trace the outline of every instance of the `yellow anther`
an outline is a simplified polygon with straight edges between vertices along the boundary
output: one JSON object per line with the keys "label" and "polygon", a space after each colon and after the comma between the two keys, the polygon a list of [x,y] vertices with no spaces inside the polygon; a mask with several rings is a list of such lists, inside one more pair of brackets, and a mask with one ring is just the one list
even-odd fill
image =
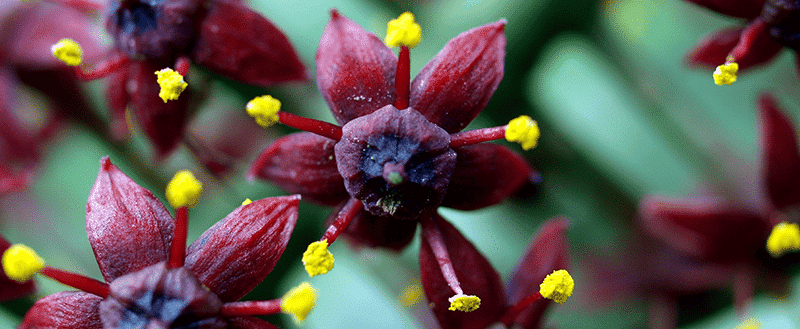
{"label": "yellow anther", "polygon": [[169,100],[177,100],[182,92],[187,88],[188,84],[184,80],[181,74],[169,68],[167,68],[154,72],[157,76],[157,82],[160,87],[159,97],[166,103]]}
{"label": "yellow anther", "polygon": [[399,299],[401,304],[406,308],[410,308],[422,300],[424,293],[422,286],[419,282],[414,282],[406,287],[399,295]]}
{"label": "yellow anther", "polygon": [[404,46],[413,47],[419,43],[421,39],[421,26],[415,22],[414,15],[410,12],[404,12],[396,19],[390,20],[387,24],[387,34],[384,42],[390,47]]}
{"label": "yellow anther", "polygon": [[249,115],[255,119],[256,123],[265,128],[272,126],[279,121],[278,113],[281,107],[281,102],[277,99],[269,95],[265,95],[254,98],[246,104],[246,110]]}
{"label": "yellow anther", "polygon": [[760,329],[761,325],[759,320],[755,318],[750,318],[737,325],[735,329]]}
{"label": "yellow anther", "polygon": [[252,203],[252,202],[253,201],[248,198],[247,198],[242,202],[241,206],[244,206],[249,204]]}
{"label": "yellow anther", "polygon": [[537,122],[530,117],[525,115],[522,115],[510,121],[506,128],[505,135],[505,139],[510,142],[516,142],[521,144],[523,150],[529,150],[533,148],[537,145],[540,135],[540,131]]}
{"label": "yellow anther", "polygon": [[736,81],[738,69],[739,67],[737,63],[733,61],[733,58],[729,57],[726,62],[726,63],[717,67],[713,74],[715,85],[729,85]]}
{"label": "yellow anther", "polygon": [[540,294],[546,298],[551,299],[557,303],[564,303],[572,293],[574,288],[574,280],[567,271],[562,269],[555,271],[547,276],[540,285]]}
{"label": "yellow anther", "polygon": [[316,290],[309,282],[305,282],[300,285],[287,292],[282,298],[280,303],[281,311],[284,313],[292,315],[295,320],[298,324],[303,322],[310,311],[315,307],[317,294]]}
{"label": "yellow anther", "polygon": [[303,254],[302,261],[308,274],[312,277],[316,275],[324,274],[331,270],[334,266],[334,257],[328,250],[328,246],[327,239],[311,243]]}
{"label": "yellow anther", "polygon": [[2,268],[7,277],[21,283],[28,281],[32,276],[42,270],[45,264],[43,259],[30,247],[20,244],[14,244],[5,251],[2,256]]}
{"label": "yellow anther", "polygon": [[773,258],[778,258],[786,253],[796,251],[800,251],[800,227],[794,223],[781,222],[773,227],[773,229],[768,238],[766,245],[768,251]]}
{"label": "yellow anther", "polygon": [[451,311],[455,311],[470,312],[478,309],[481,301],[479,297],[472,295],[457,294],[449,298],[450,305],[449,310]]}
{"label": "yellow anther", "polygon": [[182,170],[175,174],[171,181],[167,184],[166,191],[166,197],[168,201],[173,208],[179,208],[184,206],[193,207],[198,203],[202,189],[202,183],[194,177],[194,176],[189,170]]}
{"label": "yellow anther", "polygon": [[81,64],[82,60],[82,49],[80,45],[74,40],[65,38],[61,40],[55,44],[51,46],[51,51],[54,57],[62,61],[67,65],[72,66],[77,66]]}

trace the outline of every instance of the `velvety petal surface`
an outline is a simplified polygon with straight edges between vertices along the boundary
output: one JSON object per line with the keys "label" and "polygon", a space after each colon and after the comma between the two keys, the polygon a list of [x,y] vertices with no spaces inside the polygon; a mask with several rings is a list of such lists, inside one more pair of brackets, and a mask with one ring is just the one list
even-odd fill
{"label": "velvety petal surface", "polygon": [[[415,235],[418,222],[413,220],[407,220],[373,215],[362,208],[346,229],[341,233],[345,238],[356,247],[384,248],[397,251],[404,249],[411,241]],[[327,222],[331,223],[336,217],[338,210],[333,213]]]}
{"label": "velvety petal surface", "polygon": [[702,199],[692,200],[650,196],[640,204],[640,209],[644,226],[651,235],[667,243],[672,247],[689,254],[709,261],[723,263],[751,260],[759,250],[763,250],[771,228],[765,219],[748,211],[714,200]]}
{"label": "velvety petal surface", "polygon": [[265,149],[251,165],[248,174],[249,179],[258,178],[276,184],[287,192],[300,194],[309,201],[325,205],[333,206],[349,198],[344,186],[344,181],[338,170],[334,154],[335,141],[310,133],[301,132],[282,137]]}
{"label": "velvety petal surface", "polygon": [[462,33],[448,42],[442,50],[420,71],[411,84],[410,106],[420,112],[430,121],[440,126],[450,133],[460,131],[470,123],[487,104],[503,77],[506,38],[504,33],[505,19],[500,21],[475,28]]}
{"label": "velvety petal surface", "polygon": [[148,190],[138,185],[111,163],[107,156],[101,160],[100,171],[88,198],[86,224],[88,237],[101,271],[106,281],[110,282],[120,276],[166,260],[174,229],[174,221],[162,203]]}
{"label": "velvety petal surface", "polygon": [[395,94],[395,79],[397,59],[393,52],[375,35],[366,31],[359,25],[340,14],[335,10],[331,10],[331,19],[323,33],[316,56],[317,70],[317,81],[319,89],[337,121],[343,124],[353,119],[370,113],[394,102]]}
{"label": "velvety petal surface", "polygon": [[766,0],[684,0],[723,14],[735,17],[751,19],[757,17],[761,12],[762,7]]}
{"label": "velvety petal surface", "polygon": [[477,209],[498,203],[517,191],[526,183],[530,181],[530,175],[534,172],[523,157],[506,147],[495,144],[479,144],[455,149],[457,156],[457,163],[443,202],[442,206],[465,210]]}
{"label": "velvety petal surface", "polygon": [[45,297],[37,301],[33,307],[29,309],[18,329],[61,329],[65,328],[74,329],[95,329],[102,328],[98,307],[102,298],[88,293],[71,291],[69,292],[59,292]]}
{"label": "velvety petal surface", "polygon": [[456,328],[467,329],[482,329],[493,323],[499,319],[506,306],[503,287],[499,276],[487,259],[453,226],[437,214],[433,212],[433,220],[441,232],[450,258],[457,277],[465,294],[478,296],[481,300],[480,308],[471,312],[450,311],[448,299],[454,295],[453,291],[448,285],[443,276],[430,244],[423,237],[420,252],[420,261],[421,281],[428,301],[432,306],[432,310],[442,329]]}
{"label": "velvety petal surface", "polygon": [[272,324],[260,319],[253,317],[236,317],[227,319],[228,323],[230,329],[278,329],[278,327]]}
{"label": "velvety petal surface", "polygon": [[766,191],[774,206],[778,208],[783,208],[800,203],[800,153],[798,153],[797,134],[793,124],[770,94],[762,94],[758,101],[761,123],[761,139],[763,172]]}
{"label": "velvety petal surface", "polygon": [[[512,274],[507,287],[509,305],[513,305],[526,297],[539,291],[539,286],[547,275],[556,270],[565,269],[570,270],[569,257],[569,248],[566,233],[570,225],[570,220],[566,218],[553,218],[543,223],[538,232],[530,242],[523,257],[518,262]],[[513,322],[525,328],[537,328],[541,327],[544,312],[552,302],[551,300],[539,300],[517,316]]]}
{"label": "velvety petal surface", "polygon": [[244,296],[264,279],[273,268],[284,251],[292,232],[298,216],[299,195],[267,198],[239,207],[225,218],[210,228],[188,248],[185,266],[193,271],[200,282],[217,294],[222,301],[234,301]]}
{"label": "velvety petal surface", "polygon": [[[35,285],[34,280],[30,280],[24,283],[20,283],[9,278],[6,275],[0,266],[0,288],[0,302],[8,301],[23,297],[24,296],[31,293],[35,290]],[[0,257],[12,244],[5,239],[4,237],[0,236]]]}
{"label": "velvety petal surface", "polygon": [[289,41],[282,31],[265,18],[246,6],[243,2],[235,0],[213,0],[207,5],[208,11],[199,29],[199,33],[191,56],[194,61],[209,68],[213,71],[238,81],[265,86],[292,80],[303,80],[307,78],[305,69]]}

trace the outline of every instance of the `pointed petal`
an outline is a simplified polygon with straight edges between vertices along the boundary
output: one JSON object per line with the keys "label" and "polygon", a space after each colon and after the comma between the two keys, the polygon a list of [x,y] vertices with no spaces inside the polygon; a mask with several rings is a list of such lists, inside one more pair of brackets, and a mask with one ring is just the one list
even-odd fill
{"label": "pointed petal", "polygon": [[640,210],[645,228],[653,236],[664,241],[672,247],[689,254],[713,262],[723,263],[750,260],[758,251],[763,249],[771,228],[765,219],[749,212],[714,200],[702,199],[693,200],[658,197],[651,196],[642,202]]}
{"label": "pointed petal", "polygon": [[265,86],[287,81],[307,79],[306,70],[294,50],[287,37],[267,19],[245,6],[243,2],[235,0],[216,0],[207,5],[208,11],[200,27],[199,34],[191,56],[196,63],[207,67],[213,71],[238,81]]}
{"label": "pointed petal", "polygon": [[495,144],[479,144],[471,146],[463,147],[455,149],[457,156],[457,163],[448,189],[441,206],[464,210],[473,210],[492,205],[500,202],[518,190],[530,180],[533,170],[520,155],[503,146]]}
{"label": "pointed petal", "polygon": [[88,198],[86,224],[88,237],[101,271],[106,281],[110,282],[120,276],[166,260],[174,229],[174,221],[164,206],[151,192],[135,183],[110,162],[107,156],[101,160],[100,171]]}
{"label": "pointed petal", "polygon": [[[362,208],[346,229],[342,234],[351,243],[356,247],[381,248],[385,248],[395,251],[399,251],[405,248],[411,241],[416,233],[417,221],[400,219],[389,217],[382,217],[373,215],[366,211]],[[328,220],[330,224],[339,212],[337,209]]]}
{"label": "pointed petal", "polygon": [[[8,301],[20,298],[33,292],[35,288],[34,280],[30,280],[24,283],[20,283],[9,278],[6,275],[0,266],[0,288],[0,302]],[[11,243],[7,241],[4,237],[0,236],[0,257],[11,245]]]}
{"label": "pointed petal", "polygon": [[731,51],[730,55],[734,57],[739,66],[740,71],[760,65],[771,60],[783,49],[783,45],[777,42],[769,33],[770,26],[760,19],[755,19],[743,30],[738,44]]}
{"label": "pointed petal", "polygon": [[457,328],[466,329],[470,328],[483,329],[498,320],[506,306],[503,287],[499,276],[487,259],[454,227],[435,212],[431,214],[440,230],[457,277],[465,294],[478,296],[481,300],[480,309],[467,313],[447,310],[449,306],[448,299],[454,295],[453,291],[448,285],[443,276],[437,261],[436,257],[426,239],[422,239],[422,245],[420,251],[420,259],[421,281],[433,312],[437,318],[442,329]]}
{"label": "pointed petal", "polygon": [[226,319],[228,323],[228,328],[233,329],[278,329],[278,327],[272,324],[260,319],[253,317],[237,317],[233,318]]}
{"label": "pointed petal", "polygon": [[[513,305],[526,297],[539,291],[539,286],[547,275],[556,270],[565,269],[569,270],[569,250],[566,232],[570,224],[570,220],[566,218],[553,218],[543,223],[537,233],[528,245],[526,253],[517,264],[507,286],[509,304]],[[514,323],[520,325],[524,328],[539,328],[542,324],[542,315],[553,301],[547,300],[539,300],[526,310],[522,312],[515,318]]]}
{"label": "pointed petal", "polygon": [[709,69],[713,69],[717,66],[725,63],[727,57],[731,51],[738,43],[744,28],[738,27],[736,28],[730,28],[717,31],[705,37],[697,43],[695,47],[686,57],[687,64],[701,66]]}
{"label": "pointed petal", "polygon": [[126,111],[131,98],[127,90],[126,86],[128,82],[128,68],[122,68],[113,73],[107,78],[106,99],[108,107],[108,111],[110,118],[110,131],[113,138],[120,139],[124,139],[128,134],[128,128],[126,115]]}
{"label": "pointed petal", "polygon": [[265,198],[240,207],[209,229],[189,247],[185,267],[191,269],[202,283],[226,302],[237,300],[246,294],[262,281],[271,271],[284,251],[298,216],[299,194],[294,196]]}
{"label": "pointed petal", "polygon": [[147,62],[131,60],[129,67],[129,80],[127,86],[133,105],[133,112],[141,128],[152,142],[156,150],[157,157],[162,158],[170,154],[178,145],[182,138],[186,123],[188,100],[190,92],[185,92],[176,100],[171,100],[166,103],[158,96],[160,89],[154,72],[166,68],[169,64],[160,65]]}
{"label": "pointed petal", "polygon": [[505,20],[500,21],[475,28],[461,34],[451,40],[421,71],[414,79],[411,86],[410,107],[416,109],[432,122],[440,126],[450,133],[460,131],[475,118],[486,105],[501,81],[503,76],[506,39],[504,32]]}
{"label": "pointed petal", "polygon": [[357,117],[371,113],[394,102],[395,94],[395,79],[397,59],[392,51],[375,35],[366,31],[357,24],[340,14],[335,10],[331,10],[331,19],[325,29],[316,55],[317,69],[317,83],[321,93],[339,123],[343,124]]}
{"label": "pointed petal", "polygon": [[759,105],[761,121],[761,130],[762,164],[766,191],[774,206],[780,209],[800,203],[800,155],[798,151],[797,134],[793,124],[779,106],[771,95],[763,93],[759,99]]}
{"label": "pointed petal", "polygon": [[325,205],[335,205],[348,199],[349,195],[345,189],[343,179],[337,168],[334,152],[335,141],[310,133],[305,132],[288,135],[277,140],[261,153],[251,166],[247,174],[250,179],[257,178],[276,184],[287,192],[300,194],[309,201]]}
{"label": "pointed petal", "polygon": [[29,309],[18,329],[57,329],[61,328],[80,329],[93,329],[102,328],[99,311],[99,304],[102,298],[88,293],[87,292],[59,292],[45,297],[37,301],[31,309]]}
{"label": "pointed petal", "polygon": [[15,73],[3,67],[0,67],[0,122],[4,122],[0,127],[0,156],[22,162],[32,163],[38,161],[40,150],[39,144],[30,128],[25,125],[18,114],[15,107],[16,89],[20,82],[15,76]]}
{"label": "pointed petal", "polygon": [[735,17],[751,19],[757,17],[761,12],[762,7],[766,0],[685,0],[687,1],[707,8],[714,11],[727,15]]}

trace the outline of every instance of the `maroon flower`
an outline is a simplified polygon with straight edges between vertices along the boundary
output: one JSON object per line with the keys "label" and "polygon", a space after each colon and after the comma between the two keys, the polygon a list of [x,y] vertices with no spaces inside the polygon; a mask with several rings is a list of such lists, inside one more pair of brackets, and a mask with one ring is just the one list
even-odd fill
{"label": "maroon flower", "polygon": [[726,15],[745,19],[749,21],[746,26],[726,29],[709,36],[699,42],[695,48],[687,57],[688,62],[694,64],[712,68],[726,62],[736,62],[740,71],[764,63],[775,57],[784,46],[788,47],[796,51],[800,50],[800,1],[792,0],[685,0]]}
{"label": "maroon flower", "polygon": [[771,96],[764,94],[760,99],[763,186],[767,199],[750,208],[743,206],[744,202],[723,200],[719,198],[697,198],[688,200],[662,197],[649,197],[641,203],[641,213],[644,226],[651,235],[683,254],[686,258],[702,262],[707,266],[724,267],[734,272],[735,304],[739,311],[744,311],[753,293],[755,279],[760,274],[765,277],[771,289],[785,294],[787,286],[787,276],[783,271],[788,263],[796,262],[796,255],[781,256],[786,252],[800,250],[800,230],[790,222],[796,222],[794,215],[800,203],[800,157],[798,153],[797,136],[792,124],[779,108]]}
{"label": "maroon flower", "polygon": [[283,252],[296,221],[299,196],[266,198],[241,206],[209,229],[187,249],[185,243],[188,207],[193,201],[179,202],[176,220],[151,192],[139,186],[104,157],[98,177],[90,193],[87,209],[87,233],[105,282],[45,266],[39,273],[83,291],[55,293],[40,300],[27,313],[20,328],[64,327],[75,328],[127,327],[156,328],[200,327],[205,328],[270,328],[274,326],[251,316],[278,313],[290,302],[285,300],[235,302],[262,281],[272,269]]}
{"label": "maroon flower", "polygon": [[[341,207],[320,242],[312,243],[303,258],[310,275],[325,273],[333,267],[333,259],[326,247],[343,233],[357,244],[399,250],[405,247],[415,234],[417,223],[421,223],[425,243],[442,247],[433,248],[437,258],[449,259],[443,238],[436,209],[441,206],[463,209],[477,209],[498,203],[529,181],[533,170],[522,157],[504,146],[478,143],[508,136],[515,140],[520,136],[526,149],[534,147],[539,129],[529,117],[519,117],[507,126],[460,132],[485,106],[502,78],[506,41],[503,20],[472,29],[452,39],[412,82],[409,76],[409,48],[415,44],[401,44],[399,60],[383,42],[334,10],[322,37],[316,57],[319,89],[342,127],[277,111],[280,102],[266,95],[248,103],[248,111],[263,126],[278,122],[313,133],[297,133],[281,138],[265,150],[251,166],[249,175],[273,182],[292,193],[300,193],[313,202]],[[416,24],[409,12],[389,24],[399,21],[412,29]],[[452,276],[451,292],[462,295],[457,279]]]}
{"label": "maroon flower", "polygon": [[263,86],[289,81],[306,79],[305,69],[285,35],[269,21],[237,0],[120,0],[113,1],[106,11],[106,27],[113,38],[115,46],[106,61],[97,65],[92,72],[80,72],[85,80],[109,76],[107,98],[115,130],[120,137],[128,133],[124,114],[129,103],[133,106],[133,112],[145,134],[153,141],[158,157],[167,156],[182,139],[187,118],[188,98],[174,94],[169,102],[162,96],[154,72],[174,65],[177,72],[185,76],[192,61],[218,74],[241,82]]}

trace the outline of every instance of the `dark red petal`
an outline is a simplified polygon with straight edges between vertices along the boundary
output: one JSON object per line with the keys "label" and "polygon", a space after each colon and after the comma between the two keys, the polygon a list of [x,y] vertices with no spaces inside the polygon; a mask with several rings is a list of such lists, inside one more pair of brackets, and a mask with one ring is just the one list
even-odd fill
{"label": "dark red petal", "polygon": [[454,293],[445,280],[438,264],[436,257],[426,239],[422,239],[422,245],[420,251],[420,260],[421,280],[425,293],[434,313],[437,318],[442,329],[455,328],[467,329],[471,328],[482,329],[493,323],[499,319],[506,306],[503,286],[499,276],[487,259],[454,227],[435,212],[431,214],[440,230],[457,277],[465,294],[478,296],[482,301],[479,309],[468,313],[448,310],[449,306],[448,298],[452,297]]}
{"label": "dark red petal", "polygon": [[[33,292],[35,288],[34,280],[30,280],[24,283],[20,283],[8,278],[2,270],[0,266],[0,288],[0,302],[8,301],[23,297],[24,296]],[[0,236],[0,257],[11,245],[11,243],[7,241],[4,237]]]}
{"label": "dark red petal", "polygon": [[457,156],[456,166],[444,199],[441,205],[447,207],[465,210],[477,209],[498,203],[514,193],[530,180],[533,170],[520,155],[503,146],[495,144],[479,144],[455,149]]}
{"label": "dark red petal", "polygon": [[489,101],[503,77],[506,38],[504,33],[505,19],[500,21],[475,28],[461,34],[451,40],[447,44],[421,71],[412,82],[410,106],[421,113],[432,122],[440,126],[450,133],[460,131],[476,117]]}
{"label": "dark red petal", "polygon": [[23,122],[15,109],[18,105],[13,101],[16,97],[16,88],[20,83],[13,72],[5,68],[0,67],[0,120],[3,124],[0,127],[0,157],[9,160],[18,161],[30,164],[38,161],[40,149],[33,132],[31,128],[27,127]]}
{"label": "dark red petal", "polygon": [[205,18],[200,24],[199,34],[191,56],[196,63],[207,67],[213,71],[236,80],[251,84],[266,86],[286,81],[307,79],[306,70],[283,32],[262,16],[245,6],[240,0],[213,0],[207,6],[208,12]]}
{"label": "dark red petal", "polygon": [[707,36],[698,42],[694,49],[687,55],[686,60],[688,64],[701,66],[709,69],[713,69],[726,62],[726,58],[734,47],[738,44],[741,34],[744,28],[739,27],[737,28],[731,28],[717,31]]}
{"label": "dark red petal", "polygon": [[760,13],[765,0],[684,0],[723,14],[735,17],[751,19],[757,17]]}
{"label": "dark red petal", "polygon": [[166,103],[158,96],[160,89],[156,77],[155,72],[170,66],[171,64],[162,65],[146,62],[131,60],[129,66],[129,80],[127,86],[133,105],[133,112],[141,128],[153,143],[158,157],[162,158],[170,154],[177,146],[182,139],[186,121],[189,91],[185,91],[177,100],[171,100]]}
{"label": "dark red petal", "polygon": [[[411,241],[415,234],[417,226],[417,221],[400,219],[389,217],[382,217],[373,215],[366,211],[362,208],[342,234],[351,243],[356,247],[383,248],[399,251],[405,248]],[[337,209],[329,219],[328,224],[332,223],[339,211]]]}
{"label": "dark red petal", "polygon": [[278,329],[278,327],[267,322],[263,320],[253,317],[236,317],[227,319],[228,324],[228,328],[233,329]]}
{"label": "dark red petal", "polygon": [[743,30],[738,44],[731,51],[730,55],[735,59],[739,66],[739,70],[746,70],[749,68],[757,66],[773,59],[784,47],[774,39],[769,32],[770,26],[760,19],[755,19]]}
{"label": "dark red petal", "polygon": [[709,261],[723,263],[749,260],[765,247],[766,240],[771,228],[765,219],[746,210],[723,204],[714,200],[700,199],[695,200],[658,197],[649,197],[641,203],[640,210],[645,227],[651,235],[664,241],[672,247],[694,256],[703,258]]}
{"label": "dark red petal", "polygon": [[[569,270],[569,250],[566,232],[570,224],[570,220],[566,218],[553,218],[543,223],[538,231],[529,244],[525,255],[519,260],[507,286],[509,304],[513,305],[526,297],[539,291],[539,286],[547,275],[556,270],[565,269]],[[543,320],[542,316],[551,302],[550,300],[539,300],[526,310],[522,312],[515,318],[514,323],[520,325],[524,328],[539,328]]]}
{"label": "dark red petal", "polygon": [[69,292],[59,292],[45,297],[37,301],[33,307],[29,309],[18,329],[59,329],[63,328],[78,329],[95,329],[102,328],[98,307],[102,298],[88,293],[71,291]]}
{"label": "dark red petal", "polygon": [[317,81],[319,89],[337,121],[343,124],[357,117],[371,113],[394,102],[395,94],[395,79],[397,59],[392,51],[375,35],[366,31],[357,24],[340,14],[335,10],[331,10],[331,20],[325,29],[316,55],[317,71]]}
{"label": "dark red petal", "polygon": [[798,136],[791,121],[784,113],[771,95],[763,93],[759,99],[759,105],[761,121],[761,132],[762,162],[765,187],[768,195],[776,208],[783,208],[800,203],[800,154],[798,150],[797,140]]}
{"label": "dark red petal", "polygon": [[127,67],[123,67],[110,75],[107,79],[107,86],[106,99],[108,107],[108,111],[110,118],[110,131],[113,137],[118,139],[122,139],[126,137],[128,133],[128,128],[126,116],[126,110],[131,98],[127,91],[128,75],[128,71]]}
{"label": "dark red petal", "polygon": [[110,162],[107,156],[101,160],[100,172],[91,190],[87,204],[87,217],[86,222],[88,239],[92,247],[100,269],[106,281],[110,282],[120,276],[166,260],[174,229],[174,221],[164,206],[151,192],[135,183]]}
{"label": "dark red petal", "polygon": [[257,178],[272,182],[288,192],[300,194],[309,201],[325,205],[333,206],[350,198],[344,186],[344,181],[337,168],[334,152],[335,141],[310,133],[302,132],[293,134],[280,138],[263,151],[252,164],[248,172],[248,178]]}
{"label": "dark red petal", "polygon": [[238,208],[208,230],[189,247],[185,267],[191,269],[202,283],[226,302],[238,300],[260,283],[271,271],[284,251],[298,216],[299,195],[293,196],[266,198]]}

